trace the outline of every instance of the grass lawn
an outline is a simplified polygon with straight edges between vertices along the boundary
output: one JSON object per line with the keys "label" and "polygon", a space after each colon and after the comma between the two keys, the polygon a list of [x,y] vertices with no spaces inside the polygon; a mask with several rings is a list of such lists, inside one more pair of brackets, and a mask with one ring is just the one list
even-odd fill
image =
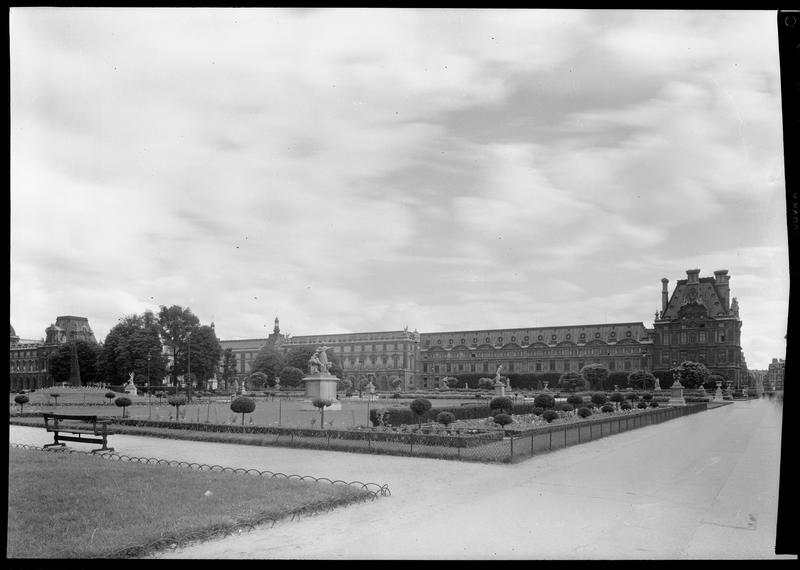
{"label": "grass lawn", "polygon": [[302,508],[311,509],[342,505],[368,498],[370,493],[352,487],[275,479],[252,475],[196,471],[190,469],[116,461],[84,454],[73,454],[9,448],[9,480],[7,558],[83,558],[108,556],[113,552],[126,547],[145,544],[168,537],[179,538],[193,532],[230,527],[240,523],[253,522],[267,516],[278,519]]}

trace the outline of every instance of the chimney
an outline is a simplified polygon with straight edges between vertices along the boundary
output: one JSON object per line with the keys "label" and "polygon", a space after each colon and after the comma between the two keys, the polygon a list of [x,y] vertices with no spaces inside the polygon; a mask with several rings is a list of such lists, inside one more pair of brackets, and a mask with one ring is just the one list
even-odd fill
{"label": "chimney", "polygon": [[699,277],[700,269],[691,269],[687,271],[687,284],[695,284],[699,283]]}
{"label": "chimney", "polygon": [[716,288],[719,294],[722,306],[726,312],[729,310],[729,297],[730,293],[729,288],[729,281],[730,277],[728,274],[728,270],[718,270],[714,271]]}
{"label": "chimney", "polygon": [[665,277],[661,279],[662,285],[662,315],[666,311],[668,304],[668,286],[669,280]]}

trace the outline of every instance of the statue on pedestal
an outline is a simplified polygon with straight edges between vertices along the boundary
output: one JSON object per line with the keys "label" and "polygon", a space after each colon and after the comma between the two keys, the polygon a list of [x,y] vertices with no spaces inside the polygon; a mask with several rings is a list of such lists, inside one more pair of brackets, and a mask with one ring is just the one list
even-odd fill
{"label": "statue on pedestal", "polygon": [[328,361],[326,351],[329,348],[324,346],[317,348],[309,360],[309,373],[312,375],[316,375],[320,374],[325,375],[330,375],[329,369],[332,364]]}
{"label": "statue on pedestal", "polygon": [[124,391],[130,394],[137,395],[138,393],[133,378],[134,380],[135,373],[130,371],[129,375],[129,379],[128,383],[124,387]]}

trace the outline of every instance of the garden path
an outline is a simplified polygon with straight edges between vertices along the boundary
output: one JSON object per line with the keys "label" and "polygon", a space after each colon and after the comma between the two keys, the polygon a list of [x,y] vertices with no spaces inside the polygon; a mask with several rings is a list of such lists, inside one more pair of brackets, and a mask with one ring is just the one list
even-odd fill
{"label": "garden path", "polygon": [[[149,456],[342,479],[388,484],[392,496],[314,516],[153,556],[158,558],[307,559],[473,559],[775,559],[774,551],[780,447],[781,406],[767,400],[749,400],[563,449],[512,465],[482,464],[429,459],[171,440],[123,435],[113,436],[116,451],[134,456]],[[42,429],[11,426],[11,442],[39,444],[50,442]]]}

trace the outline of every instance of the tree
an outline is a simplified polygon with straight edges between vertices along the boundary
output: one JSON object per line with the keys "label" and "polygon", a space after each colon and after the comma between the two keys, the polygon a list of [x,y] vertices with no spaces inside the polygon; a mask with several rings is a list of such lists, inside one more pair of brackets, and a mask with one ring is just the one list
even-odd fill
{"label": "tree", "polygon": [[126,417],[126,408],[132,404],[131,399],[127,397],[121,396],[122,397],[117,397],[114,401],[117,407],[121,407],[123,410],[123,418]]}
{"label": "tree", "polygon": [[[75,344],[80,370],[81,380],[84,385],[93,384],[98,381],[98,359],[102,351],[101,345],[89,341],[77,340]],[[67,343],[60,346],[55,352],[51,353],[48,359],[48,368],[56,383],[70,381],[70,366],[72,354],[72,343]]]}
{"label": "tree", "polygon": [[725,377],[718,374],[710,374],[708,380],[704,383],[704,387],[709,390],[716,389],[717,382],[725,383]]}
{"label": "tree", "polygon": [[263,372],[268,378],[269,385],[275,385],[275,376],[281,376],[281,382],[286,383],[281,373],[282,369],[286,366],[286,358],[282,351],[269,344],[267,344],[260,349],[252,363],[252,372]]}
{"label": "tree", "polygon": [[229,384],[236,375],[237,369],[235,356],[231,348],[227,348],[223,351],[222,358],[222,369],[221,378],[223,385],[223,389],[227,391]]}
{"label": "tree", "polygon": [[191,310],[177,305],[171,307],[161,306],[158,318],[158,330],[164,344],[172,354],[172,361],[169,371],[172,384],[177,387],[178,383],[178,376],[182,375],[187,371],[188,357],[188,349],[187,344],[190,337],[200,326],[199,318],[193,314]]}
{"label": "tree", "polygon": [[320,426],[324,429],[324,408],[330,406],[333,402],[330,400],[319,398],[314,398],[312,401],[312,405],[320,410],[321,418],[320,422]]}
{"label": "tree", "polygon": [[[187,350],[187,367],[199,382],[203,384],[213,377],[217,369],[220,358],[222,354],[222,349],[213,327],[206,325],[202,325],[193,331],[189,338],[190,352]],[[194,388],[194,384],[192,381],[189,385]]]}
{"label": "tree", "polygon": [[575,394],[571,395],[566,398],[567,403],[569,403],[575,407],[579,407],[583,405],[583,397],[579,395]]}
{"label": "tree", "polygon": [[144,380],[135,380],[139,384],[146,383],[149,376],[151,382],[162,379],[167,374],[167,358],[163,353],[158,324],[155,315],[149,310],[140,315],[128,315],[110,330],[105,340],[99,359],[100,373],[105,380],[114,385],[121,385],[127,382],[130,372],[134,372],[135,378]]}
{"label": "tree", "polygon": [[267,375],[262,372],[253,372],[247,379],[247,384],[251,389],[255,389],[260,390],[268,385],[268,379]]}
{"label": "tree", "polygon": [[680,383],[686,388],[691,389],[697,388],[706,383],[711,374],[704,364],[691,361],[684,361],[678,366],[672,370],[678,373],[680,379]]}
{"label": "tree", "polygon": [[412,401],[409,406],[412,412],[417,416],[420,429],[421,425],[422,418],[427,411],[431,409],[432,405],[430,401],[423,398],[419,398]]}
{"label": "tree", "polygon": [[615,406],[618,410],[620,403],[624,400],[624,396],[621,393],[617,392],[615,392],[610,395],[609,400],[614,403]]}
{"label": "tree", "polygon": [[302,370],[298,368],[289,366],[284,366],[280,372],[281,384],[285,386],[296,387],[300,386],[304,374]]}
{"label": "tree", "polygon": [[587,385],[586,381],[580,373],[572,371],[573,372],[566,372],[560,376],[558,384],[561,389],[568,392],[575,392],[586,389]]}
{"label": "tree", "polygon": [[581,376],[588,382],[590,388],[595,389],[603,389],[604,383],[609,374],[608,368],[600,364],[590,364],[583,367],[580,372]]}
{"label": "tree", "polygon": [[363,376],[357,379],[355,388],[359,393],[359,398],[362,397],[364,391],[369,384],[369,380]]}
{"label": "tree", "polygon": [[606,396],[603,392],[599,392],[591,395],[590,401],[598,406],[602,406],[604,404],[608,401]]}
{"label": "tree", "polygon": [[117,396],[116,392],[111,391],[107,391],[104,395],[105,398],[109,400],[109,405]]}
{"label": "tree", "polygon": [[337,389],[345,391],[349,396],[351,392],[353,387],[353,384],[351,380],[347,378],[341,378],[337,383]]}
{"label": "tree", "polygon": [[649,390],[654,388],[656,379],[652,373],[642,370],[638,370],[631,372],[628,376],[628,382],[631,387],[637,389]]}
{"label": "tree", "polygon": [[234,413],[242,413],[242,426],[244,426],[244,415],[247,413],[252,413],[256,407],[255,401],[251,398],[243,396],[239,396],[231,401],[230,408]]}

